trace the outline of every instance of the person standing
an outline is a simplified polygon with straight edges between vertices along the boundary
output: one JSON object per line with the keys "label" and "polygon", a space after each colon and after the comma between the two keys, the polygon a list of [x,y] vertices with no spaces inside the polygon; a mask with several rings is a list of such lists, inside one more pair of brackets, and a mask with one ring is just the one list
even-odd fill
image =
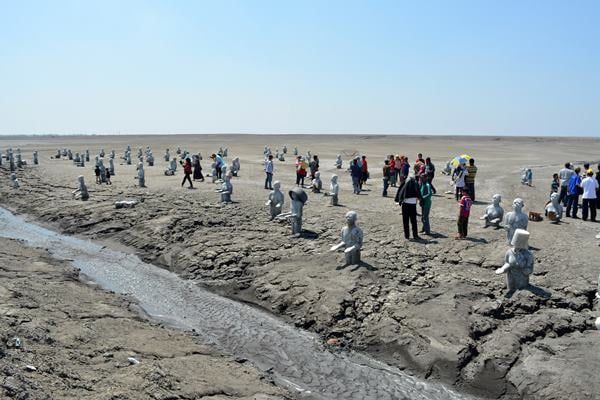
{"label": "person standing", "polygon": [[571,168],[571,165],[568,161],[564,166],[559,172],[559,176],[561,184],[560,190],[559,201],[563,203],[563,206],[567,207],[568,197],[568,189],[569,181],[574,172]]}
{"label": "person standing", "polygon": [[459,201],[462,196],[463,189],[465,188],[465,178],[467,173],[465,164],[461,164],[455,168],[452,178],[454,180],[455,188],[455,195],[456,201]]}
{"label": "person standing", "polygon": [[391,175],[391,168],[389,164],[390,161],[387,158],[385,161],[384,159],[383,176],[383,191],[382,195],[383,197],[387,197],[389,184],[390,183]]}
{"label": "person standing", "polygon": [[592,169],[588,169],[587,176],[581,183],[583,191],[582,200],[583,198],[582,211],[582,219],[587,222],[588,214],[588,209],[591,214],[591,221],[596,223],[596,203],[597,199],[596,192],[599,186],[597,181],[594,177],[594,173]]}
{"label": "person standing", "polygon": [[421,214],[422,228],[421,232],[427,234],[425,235],[430,235],[430,229],[429,216],[431,208],[432,202],[432,194],[433,194],[431,185],[429,182],[430,179],[427,174],[423,174],[420,178],[421,182],[420,188],[421,200]]}
{"label": "person standing", "polygon": [[425,158],[425,173],[428,177],[428,181],[431,187],[432,193],[435,194],[437,192],[432,182],[434,178],[435,172],[435,167],[433,163],[431,161],[430,157]]}
{"label": "person standing", "polygon": [[560,188],[560,182],[559,175],[556,173],[553,174],[553,179],[551,183],[550,193],[549,197],[554,193],[558,193]]}
{"label": "person standing", "polygon": [[182,188],[187,179],[188,183],[189,181],[190,188],[193,188],[192,179],[191,181],[192,168],[192,164],[190,158],[186,158],[184,163],[183,164],[183,168],[184,176],[183,180],[181,184]]}
{"label": "person standing", "polygon": [[352,161],[350,168],[350,171],[352,180],[353,188],[353,193],[356,194],[360,194],[361,189],[360,188],[360,183],[362,175],[362,169],[360,165],[359,164],[359,159],[357,158]]}
{"label": "person standing", "polygon": [[314,155],[313,158],[314,159],[310,161],[309,165],[311,181],[315,179],[315,174],[319,169],[319,160],[318,155]]}
{"label": "person standing", "polygon": [[469,166],[467,166],[467,174],[465,177],[465,185],[469,191],[470,198],[474,203],[475,199],[475,180],[477,172],[477,167],[475,164],[475,158],[470,158],[469,161]]}
{"label": "person standing", "polygon": [[273,155],[269,154],[267,159],[265,160],[264,165],[264,170],[266,174],[264,189],[267,189],[272,190],[272,179],[274,170],[273,159]]}
{"label": "person standing", "polygon": [[568,198],[566,212],[566,216],[578,219],[577,215],[578,207],[579,196],[581,192],[581,178],[579,175],[581,168],[577,167],[574,172],[569,179],[568,184],[567,194]]}
{"label": "person standing", "polygon": [[458,231],[457,235],[455,239],[459,240],[466,239],[468,232],[468,222],[470,214],[470,210],[473,203],[469,195],[468,188],[464,188],[462,192],[462,196],[459,203],[459,212],[457,224]]}
{"label": "person standing", "polygon": [[400,157],[400,155],[396,155],[395,158],[394,162],[395,174],[395,182],[394,186],[395,186],[399,183],[400,177],[402,173],[402,161]]}
{"label": "person standing", "polygon": [[388,159],[388,163],[390,168],[389,178],[389,182],[390,186],[395,187],[396,185],[396,179],[397,181],[396,175],[395,162],[394,155],[389,155]]}
{"label": "person standing", "polygon": [[362,185],[366,183],[369,177],[368,165],[367,160],[365,155],[362,156],[361,165],[361,170],[362,172],[360,182],[360,188],[362,191]]}
{"label": "person standing", "polygon": [[200,156],[198,155],[194,155],[193,158],[193,179],[194,181],[198,180],[203,182],[204,181],[204,177],[202,173],[202,168],[200,162]]}
{"label": "person standing", "polygon": [[420,238],[418,234],[417,219],[417,203],[421,196],[417,183],[413,177],[409,177],[401,183],[396,195],[395,200],[401,206],[404,232],[405,239],[410,239],[410,227],[412,228],[413,238],[418,241]]}

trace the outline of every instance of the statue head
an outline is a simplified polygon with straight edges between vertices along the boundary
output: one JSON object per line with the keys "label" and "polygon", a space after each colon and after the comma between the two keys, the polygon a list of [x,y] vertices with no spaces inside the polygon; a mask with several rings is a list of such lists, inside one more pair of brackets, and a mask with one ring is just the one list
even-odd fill
{"label": "statue head", "polygon": [[517,212],[520,212],[524,206],[524,201],[520,198],[515,198],[512,205],[513,209]]}
{"label": "statue head", "polygon": [[143,162],[138,162],[138,164],[137,169],[139,170],[143,170]]}
{"label": "statue head", "polygon": [[79,176],[78,177],[78,181],[81,187],[82,186],[84,185],[84,177],[85,176],[81,175]]}
{"label": "statue head", "polygon": [[315,172],[315,177],[318,178],[320,178],[320,172],[318,171]]}
{"label": "statue head", "polygon": [[553,192],[550,197],[551,202],[555,205],[559,203],[559,199],[560,197],[559,193],[555,192]]}
{"label": "statue head", "polygon": [[355,225],[356,221],[358,217],[357,213],[354,211],[350,211],[346,213],[345,218],[348,225]]}
{"label": "statue head", "polygon": [[494,206],[499,206],[499,205],[501,202],[501,195],[499,194],[494,194],[492,198],[492,202]]}
{"label": "statue head", "polygon": [[273,184],[273,190],[277,192],[280,191],[281,183],[279,181],[275,181]]}
{"label": "statue head", "polygon": [[289,191],[289,195],[292,200],[301,202],[303,205],[308,199],[308,197],[305,191],[298,187],[295,187]]}
{"label": "statue head", "polygon": [[337,184],[338,176],[334,174],[334,175],[331,176],[331,183],[333,184]]}
{"label": "statue head", "polygon": [[10,177],[11,181],[15,181],[17,178],[16,179],[16,175],[13,171],[13,173],[11,173]]}
{"label": "statue head", "polygon": [[512,239],[511,244],[515,249],[527,249],[529,248],[528,243],[528,241],[530,234],[528,231],[521,229],[516,229]]}

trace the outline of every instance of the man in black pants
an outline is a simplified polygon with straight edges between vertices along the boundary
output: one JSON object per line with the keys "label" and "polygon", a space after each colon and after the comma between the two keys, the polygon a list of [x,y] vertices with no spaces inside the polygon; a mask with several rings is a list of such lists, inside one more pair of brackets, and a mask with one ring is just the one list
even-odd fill
{"label": "man in black pants", "polygon": [[420,238],[418,234],[417,219],[417,204],[421,196],[417,183],[413,177],[410,177],[404,181],[402,181],[396,195],[395,201],[401,205],[402,210],[404,234],[406,239],[410,239],[409,222],[412,228],[413,238],[418,241]]}

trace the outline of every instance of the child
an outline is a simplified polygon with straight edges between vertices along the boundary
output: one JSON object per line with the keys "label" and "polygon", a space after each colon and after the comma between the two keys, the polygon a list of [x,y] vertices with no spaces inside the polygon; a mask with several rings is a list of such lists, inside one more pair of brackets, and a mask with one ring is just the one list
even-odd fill
{"label": "child", "polygon": [[100,170],[99,165],[96,165],[94,170],[96,178],[96,184],[100,184],[101,183],[100,176]]}
{"label": "child", "polygon": [[108,168],[107,168],[105,173],[106,177],[106,181],[107,185],[112,185],[112,183],[110,179],[111,175],[110,173],[110,169]]}
{"label": "child", "polygon": [[470,199],[469,192],[467,188],[463,188],[462,192],[462,196],[459,202],[459,214],[457,223],[458,229],[458,233],[455,237],[456,240],[461,240],[467,238],[468,224],[468,220],[470,215],[470,211],[472,204],[472,200]]}

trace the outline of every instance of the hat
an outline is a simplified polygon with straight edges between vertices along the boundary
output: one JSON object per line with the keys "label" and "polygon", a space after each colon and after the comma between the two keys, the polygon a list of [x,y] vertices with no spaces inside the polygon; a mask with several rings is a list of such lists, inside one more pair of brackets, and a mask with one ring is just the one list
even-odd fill
{"label": "hat", "polygon": [[529,232],[523,229],[516,229],[513,235],[512,242],[511,240],[511,245],[515,247],[517,249],[528,249],[528,241],[530,234]]}
{"label": "hat", "polygon": [[304,205],[308,199],[308,197],[305,191],[298,187],[294,188],[289,191],[289,195],[292,200],[297,200],[303,203]]}

